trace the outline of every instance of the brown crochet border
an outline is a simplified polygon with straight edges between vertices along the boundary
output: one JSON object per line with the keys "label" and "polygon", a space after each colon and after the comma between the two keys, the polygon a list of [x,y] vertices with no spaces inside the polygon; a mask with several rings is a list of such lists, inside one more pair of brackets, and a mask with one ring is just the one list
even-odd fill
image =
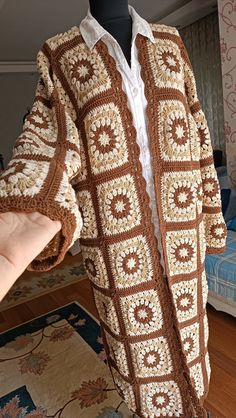
{"label": "brown crochet border", "polygon": [[[160,223],[160,229],[162,233],[164,258],[167,266],[168,256],[165,241],[165,231],[164,224],[168,224],[164,220],[162,213],[161,200],[157,197],[161,195],[161,185],[159,181],[162,171],[162,166],[170,169],[179,165],[175,163],[162,162],[159,147],[155,144],[159,144],[159,130],[156,128],[159,124],[158,120],[155,121],[155,114],[154,110],[159,103],[159,98],[164,99],[169,99],[168,89],[154,87],[155,83],[152,70],[149,59],[148,52],[148,48],[149,40],[138,34],[136,42],[141,69],[141,75],[144,82],[146,99],[148,103],[147,107],[147,111],[149,126],[150,146],[153,157],[154,179],[155,188],[157,199],[156,201]],[[203,399],[199,400],[197,393],[191,379],[185,356],[178,325],[177,317],[175,312],[174,317],[174,321],[177,333],[177,338],[181,346],[181,359],[183,363],[184,374],[188,383],[194,406],[198,417],[206,416],[206,412],[202,405]],[[198,282],[198,309],[200,333],[200,348],[202,358],[205,354],[204,337],[201,333],[204,328],[203,320],[204,314],[202,302],[199,307],[199,301],[202,301],[202,297],[199,297],[202,292],[201,279]],[[197,231],[197,243],[198,241],[197,258],[198,274],[201,278],[200,242],[199,241],[199,218],[193,222]],[[179,44],[179,39],[174,35],[152,31],[156,39],[167,39]],[[187,114],[189,112],[185,97],[179,92],[172,91],[170,96],[174,96],[184,104]],[[201,362],[203,370],[204,384],[206,388],[207,378],[207,374],[204,365],[204,357]],[[167,277],[171,296],[171,278],[169,278],[167,269]],[[178,222],[178,228],[187,226],[185,222]],[[188,170],[188,163],[184,161],[182,171],[185,166]],[[191,161],[189,166],[193,168],[193,161]],[[156,111],[156,119],[159,116],[158,111]],[[172,298],[173,307],[174,302]]]}

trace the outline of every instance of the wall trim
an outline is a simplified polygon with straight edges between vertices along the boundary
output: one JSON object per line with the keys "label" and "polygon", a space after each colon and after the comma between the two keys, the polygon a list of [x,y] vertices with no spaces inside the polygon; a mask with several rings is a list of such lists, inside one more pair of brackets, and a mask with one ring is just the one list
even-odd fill
{"label": "wall trim", "polygon": [[0,61],[0,73],[34,73],[38,72],[36,62],[34,61]]}

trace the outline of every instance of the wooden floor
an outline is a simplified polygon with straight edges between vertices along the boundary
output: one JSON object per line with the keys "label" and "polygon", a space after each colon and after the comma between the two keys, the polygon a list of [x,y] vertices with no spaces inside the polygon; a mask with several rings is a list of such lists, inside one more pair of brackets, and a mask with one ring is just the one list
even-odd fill
{"label": "wooden floor", "polygon": [[[209,332],[209,352],[212,372],[211,377],[210,391],[206,402],[205,407],[212,412],[212,418],[236,418],[236,319],[222,312],[218,312],[208,304]],[[89,280],[85,279],[75,284],[69,286],[52,292],[51,293],[9,309],[0,313],[0,332],[4,331],[43,314],[53,310],[72,301],[78,301],[97,318],[97,313],[93,301],[92,292]]]}

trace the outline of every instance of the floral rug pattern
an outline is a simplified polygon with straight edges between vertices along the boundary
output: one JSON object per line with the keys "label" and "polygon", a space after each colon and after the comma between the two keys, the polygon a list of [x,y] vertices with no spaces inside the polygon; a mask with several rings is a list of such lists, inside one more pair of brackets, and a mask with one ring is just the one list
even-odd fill
{"label": "floral rug pattern", "polygon": [[50,271],[38,273],[25,271],[19,279],[15,283],[0,304],[0,311],[2,311],[27,301],[43,295],[58,289],[72,284],[87,277],[87,274],[85,270],[81,253],[75,256],[68,256],[61,264]]}
{"label": "floral rug pattern", "polygon": [[2,334],[0,348],[0,418],[117,418],[132,418],[133,414],[128,409],[116,391],[107,363],[100,332],[99,323],[81,306],[76,301],[27,323],[12,329]]}

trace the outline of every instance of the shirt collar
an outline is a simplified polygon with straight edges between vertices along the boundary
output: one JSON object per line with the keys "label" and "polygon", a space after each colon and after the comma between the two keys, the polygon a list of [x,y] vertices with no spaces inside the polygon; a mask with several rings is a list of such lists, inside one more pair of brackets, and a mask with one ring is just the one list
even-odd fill
{"label": "shirt collar", "polygon": [[[107,32],[93,16],[90,11],[90,7],[89,5],[86,17],[82,20],[79,26],[81,34],[85,41],[88,47],[91,48],[95,45],[97,41],[105,35],[112,36],[109,32]],[[138,33],[139,33],[147,37],[155,44],[155,38],[153,35],[152,30],[148,22],[139,15],[135,10],[133,6],[128,5],[129,13],[132,19],[133,24],[132,29],[132,42]]]}

